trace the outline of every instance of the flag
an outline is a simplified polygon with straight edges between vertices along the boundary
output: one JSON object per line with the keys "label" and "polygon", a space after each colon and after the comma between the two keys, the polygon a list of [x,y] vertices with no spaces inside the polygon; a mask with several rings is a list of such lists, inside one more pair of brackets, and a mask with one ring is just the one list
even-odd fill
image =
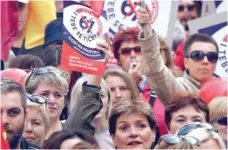
{"label": "flag", "polygon": [[90,0],[89,3],[93,12],[95,15],[95,16],[99,18],[99,17],[102,13],[104,6],[104,0],[100,0],[96,1],[94,0]]}
{"label": "flag", "polygon": [[47,0],[45,1],[29,1],[29,12],[28,21],[26,27],[26,33],[25,38],[26,36],[25,43],[25,49],[30,49],[41,45],[44,43],[45,29],[46,25],[53,20],[56,19],[56,9],[54,0]]}
{"label": "flag", "polygon": [[1,7],[1,60],[6,61],[8,57],[9,52],[12,46],[17,34],[18,22],[17,4],[17,2],[15,1],[0,1]]}

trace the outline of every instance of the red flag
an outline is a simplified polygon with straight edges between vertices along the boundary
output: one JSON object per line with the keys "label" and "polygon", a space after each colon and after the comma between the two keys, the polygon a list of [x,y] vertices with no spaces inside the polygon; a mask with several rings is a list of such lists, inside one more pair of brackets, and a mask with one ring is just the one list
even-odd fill
{"label": "red flag", "polygon": [[1,60],[6,61],[8,57],[9,52],[12,46],[14,41],[17,34],[18,26],[18,20],[17,5],[17,1],[0,1],[1,7]]}
{"label": "red flag", "polygon": [[99,17],[102,13],[104,5],[104,0],[97,0],[99,1],[95,0],[90,0],[89,3],[92,9],[92,10],[96,17]]}

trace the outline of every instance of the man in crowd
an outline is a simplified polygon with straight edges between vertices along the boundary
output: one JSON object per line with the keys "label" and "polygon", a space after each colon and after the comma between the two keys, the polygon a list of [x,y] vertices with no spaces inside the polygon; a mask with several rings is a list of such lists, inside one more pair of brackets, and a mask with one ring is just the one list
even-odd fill
{"label": "man in crowd", "polygon": [[7,142],[8,142],[11,149],[36,149],[39,147],[37,146],[27,142],[22,136],[23,131],[24,127],[26,112],[26,100],[27,96],[25,91],[21,85],[11,80],[7,79],[1,79],[1,101],[0,105],[1,111],[1,122],[5,130],[7,137]]}

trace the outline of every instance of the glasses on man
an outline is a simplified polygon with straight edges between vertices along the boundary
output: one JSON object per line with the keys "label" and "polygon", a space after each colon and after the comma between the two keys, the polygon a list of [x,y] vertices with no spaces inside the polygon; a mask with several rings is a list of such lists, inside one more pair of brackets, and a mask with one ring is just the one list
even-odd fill
{"label": "glasses on man", "polygon": [[176,134],[178,136],[184,136],[186,135],[193,130],[197,129],[198,128],[205,128],[205,129],[213,131],[218,132],[216,128],[213,126],[207,123],[196,123],[194,124],[188,124],[184,126],[180,129],[179,128],[179,132],[178,130]]}
{"label": "glasses on man", "polygon": [[189,4],[185,5],[179,5],[178,8],[178,12],[183,12],[185,9],[186,8],[188,12],[192,12],[195,8],[195,5],[193,4]]}
{"label": "glasses on man", "polygon": [[216,52],[209,52],[205,53],[205,52],[198,50],[194,50],[196,51],[192,51],[187,57],[188,58],[190,58],[195,61],[202,61],[205,57],[206,56],[208,61],[212,63],[216,63],[218,59],[218,53]]}
{"label": "glasses on man", "polygon": [[62,71],[50,66],[46,67],[36,68],[33,68],[26,81],[26,85],[25,83],[26,86],[32,76],[39,75],[43,75],[47,73],[53,73],[58,77],[66,79],[66,74]]}
{"label": "glasses on man", "polygon": [[135,46],[137,47],[129,47],[123,48],[120,50],[120,54],[126,55],[130,55],[130,54],[132,50],[137,54],[141,53],[141,47],[139,46]]}
{"label": "glasses on man", "polygon": [[164,135],[160,137],[160,141],[159,144],[162,140],[164,141],[168,144],[170,145],[174,145],[177,144],[182,140],[184,140],[193,145],[201,146],[200,145],[200,141],[197,139],[191,136],[180,137],[170,134],[166,134],[168,135]]}
{"label": "glasses on man", "polygon": [[216,117],[215,121],[220,125],[227,126],[228,121],[228,117],[226,116],[220,116]]}

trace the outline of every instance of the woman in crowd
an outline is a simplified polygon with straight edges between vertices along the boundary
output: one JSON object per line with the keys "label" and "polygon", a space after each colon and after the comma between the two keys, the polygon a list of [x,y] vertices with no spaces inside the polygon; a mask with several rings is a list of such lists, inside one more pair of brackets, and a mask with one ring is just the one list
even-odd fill
{"label": "woman in crowd", "polygon": [[219,133],[223,139],[227,147],[227,127],[228,119],[227,121],[228,113],[227,111],[228,109],[227,97],[216,97],[210,102],[208,106],[210,111],[210,123],[215,126],[218,130]]}
{"label": "woman in crowd", "polygon": [[131,77],[125,70],[118,68],[113,68],[111,69],[107,69],[105,73],[103,78],[104,78],[111,92],[111,96],[113,103],[114,104],[118,102],[126,99],[130,99],[134,100],[138,98],[140,95],[135,83]]}
{"label": "woman in crowd", "polygon": [[168,128],[170,133],[175,134],[178,129],[187,124],[194,122],[209,122],[209,109],[206,103],[198,96],[194,94],[188,93],[180,93],[173,98],[170,105],[167,106],[165,110],[165,122]]}
{"label": "woman in crowd", "polygon": [[218,133],[216,129],[216,128],[211,125],[207,123],[201,123],[200,122],[196,123],[188,124],[179,129],[179,131],[177,131],[176,135],[183,137],[187,137],[190,136],[196,138],[200,143],[199,147],[201,148],[199,149],[226,149],[225,145],[222,138]]}
{"label": "woman in crowd", "polygon": [[62,111],[64,107],[65,101],[65,95],[67,94],[68,90],[68,86],[64,72],[61,71],[53,67],[49,66],[48,67],[38,68],[34,68],[29,75],[26,81],[25,86],[27,93],[32,94],[38,94],[46,97],[49,114],[50,124],[51,128],[49,130],[47,134],[48,138],[53,132],[62,130],[62,124],[59,118]]}
{"label": "woman in crowd", "polygon": [[81,129],[76,129],[78,130],[68,130],[58,131],[52,134],[44,143],[44,144],[43,148],[46,149],[94,149],[98,148],[98,145],[96,141],[93,136],[89,136],[89,135],[85,130]]}
{"label": "woman in crowd", "polygon": [[[92,122],[94,123],[95,127],[95,137],[101,149],[114,149],[113,143],[110,135],[109,132],[108,120],[111,112],[112,103],[111,99],[111,95],[108,87],[103,78],[101,81],[101,92],[99,93],[103,104],[102,108],[99,113],[95,116]],[[70,107],[70,112],[77,104],[78,106],[78,102],[82,89],[83,83],[84,83],[89,80],[88,79],[92,77],[92,75],[88,75],[80,78],[76,83],[72,90],[71,96]]]}
{"label": "woman in crowd", "polygon": [[22,54],[24,55],[20,55],[16,57],[10,62],[9,67],[10,68],[18,68],[23,70],[27,72],[28,73],[34,68],[44,67],[44,64],[42,60],[37,56],[29,54]]}
{"label": "woman in crowd", "polygon": [[179,137],[171,134],[167,134],[162,136],[161,136],[157,145],[155,149],[199,149],[199,147],[198,147],[200,143],[199,142],[196,138],[190,137]]}
{"label": "woman in crowd", "polygon": [[46,100],[45,97],[38,95],[28,95],[27,104],[27,111],[25,122],[25,124],[22,136],[28,141],[41,147],[42,147],[43,143],[46,138],[46,136],[50,127],[50,123],[49,116],[46,104]]}
{"label": "woman in crowd", "polygon": [[159,134],[157,128],[157,126],[152,113],[150,105],[146,103],[143,100],[139,99],[135,101],[126,100],[124,101],[120,101],[113,107],[109,121],[109,131],[112,137],[114,144],[117,149],[148,149],[153,148],[157,141]]}
{"label": "woman in crowd", "polygon": [[[77,80],[81,77],[81,73],[80,72],[72,71],[66,69],[60,68],[61,55],[62,51],[62,47],[59,43],[59,45],[55,45],[52,43],[43,49],[41,58],[43,61],[45,66],[52,66],[57,68],[65,72],[67,81],[69,86],[69,89],[66,97],[65,104],[66,102],[66,106],[64,109],[60,119],[63,120],[67,119],[67,117],[69,113],[68,108],[69,110],[70,96],[71,92],[73,87]],[[56,22],[58,22],[57,20]],[[56,40],[55,42],[57,42]],[[61,23],[62,25],[62,22]]]}

